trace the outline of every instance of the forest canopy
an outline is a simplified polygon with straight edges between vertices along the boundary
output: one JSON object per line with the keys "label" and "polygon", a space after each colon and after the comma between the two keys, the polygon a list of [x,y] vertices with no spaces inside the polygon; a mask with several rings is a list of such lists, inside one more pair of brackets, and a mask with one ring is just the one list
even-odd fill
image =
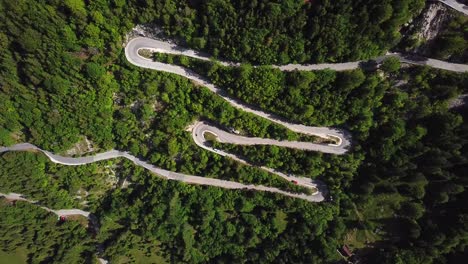
{"label": "forest canopy", "polygon": [[[7,205],[1,199],[1,251],[11,252],[19,248],[30,248],[29,256],[49,262],[92,261],[98,244],[102,246],[101,254],[112,261],[149,258],[155,261],[202,263],[223,262],[329,263],[341,260],[336,249],[346,243],[371,263],[446,263],[459,260],[468,245],[466,174],[468,129],[466,109],[450,108],[451,100],[468,90],[468,74],[456,74],[423,67],[402,67],[398,62],[389,60],[378,70],[294,72],[284,73],[267,66],[255,68],[246,63],[235,69],[209,65],[206,76],[233,96],[299,123],[340,126],[351,131],[354,140],[351,152],[340,156],[271,147],[244,147],[219,144],[220,148],[242,155],[257,165],[267,165],[279,171],[320,179],[328,186],[330,200],[321,205],[270,193],[197,186],[162,180],[127,161],[101,163],[80,167],[65,167],[54,164],[36,153],[5,153],[0,156],[0,186],[7,191],[23,193],[53,207],[79,207],[92,211],[102,228],[94,239],[76,222],[57,223],[56,217],[27,204]],[[233,127],[250,136],[298,140],[298,135],[268,121],[236,109],[212,93],[180,76],[137,68],[127,63],[122,46],[128,33],[136,24],[153,23],[169,37],[195,49],[204,50],[216,57],[255,64],[279,64],[297,62],[333,62],[371,58],[392,48],[401,38],[399,29],[422,9],[425,1],[396,0],[374,1],[319,0],[307,1],[236,1],[68,0],[20,1],[0,1],[0,146],[28,142],[64,155],[80,140],[91,140],[94,153],[113,148],[127,151],[157,166],[174,171],[253,184],[262,184],[296,192],[297,187],[256,167],[246,166],[196,147],[185,128],[196,119],[207,119],[222,127]],[[128,180],[132,183],[126,188],[108,184],[107,178],[115,168],[118,181]],[[459,38],[464,22],[457,22],[445,38]],[[90,193],[89,204],[79,202],[76,197],[83,190]],[[442,49],[440,55],[446,56],[452,49]]]}

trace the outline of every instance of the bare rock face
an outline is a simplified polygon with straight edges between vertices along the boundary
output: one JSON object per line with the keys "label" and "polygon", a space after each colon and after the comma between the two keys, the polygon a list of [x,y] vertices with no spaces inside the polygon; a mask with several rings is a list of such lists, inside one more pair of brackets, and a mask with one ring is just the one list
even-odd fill
{"label": "bare rock face", "polygon": [[92,142],[85,137],[81,140],[82,141],[77,142],[73,147],[65,152],[67,156],[80,155],[88,153],[95,151],[94,150]]}
{"label": "bare rock face", "polygon": [[133,39],[139,37],[145,37],[153,39],[162,40],[166,42],[175,44],[186,45],[186,42],[182,39],[176,36],[169,36],[160,26],[153,23],[149,23],[145,24],[140,24],[136,26],[127,34],[126,33],[125,41],[122,46],[125,47],[128,42]]}
{"label": "bare rock face", "polygon": [[451,18],[450,12],[446,6],[442,4],[437,2],[438,3],[430,3],[418,19],[417,23],[416,28],[419,28],[418,33],[419,37],[425,41],[429,41],[435,38],[441,30],[445,27],[447,23]]}
{"label": "bare rock face", "polygon": [[414,53],[422,55],[427,55],[426,50],[438,35],[441,32],[446,28],[450,21],[454,16],[450,9],[440,2],[428,2],[426,6],[419,16],[417,17],[402,29],[402,33],[404,37],[403,45],[399,47],[405,52]]}
{"label": "bare rock face", "polygon": [[449,102],[449,109],[451,109],[465,107],[468,101],[468,94],[463,94],[454,99]]}
{"label": "bare rock face", "polygon": [[127,36],[127,38],[144,37],[152,38],[156,38],[160,35],[162,34],[162,30],[154,25],[148,24],[141,24],[136,26],[132,29],[132,30]]}
{"label": "bare rock face", "polygon": [[126,35],[125,42],[123,43],[123,47],[124,46],[131,40],[138,37],[146,37],[154,39],[164,39],[164,34],[162,29],[157,26],[153,24],[141,24],[136,26],[127,34]]}

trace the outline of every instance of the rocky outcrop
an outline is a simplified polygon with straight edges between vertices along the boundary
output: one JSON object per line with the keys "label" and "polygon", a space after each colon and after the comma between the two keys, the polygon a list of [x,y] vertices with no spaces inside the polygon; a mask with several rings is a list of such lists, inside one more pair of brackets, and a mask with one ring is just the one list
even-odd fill
{"label": "rocky outcrop", "polygon": [[429,41],[435,38],[442,29],[446,26],[448,22],[452,17],[446,6],[440,3],[429,3],[426,8],[418,19],[416,27],[420,28],[418,35],[423,40]]}
{"label": "rocky outcrop", "polygon": [[432,42],[447,26],[450,21],[454,16],[453,11],[447,6],[439,2],[428,2],[426,6],[419,16],[409,23],[406,27],[402,29],[403,38],[402,42],[397,48],[397,50],[428,56],[427,51],[428,48]]}

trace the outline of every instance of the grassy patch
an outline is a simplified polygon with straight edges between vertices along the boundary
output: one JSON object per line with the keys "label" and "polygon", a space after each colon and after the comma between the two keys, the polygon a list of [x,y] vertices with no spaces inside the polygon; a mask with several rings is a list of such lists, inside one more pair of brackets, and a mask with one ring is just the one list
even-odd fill
{"label": "grassy patch", "polygon": [[373,196],[373,199],[368,199],[366,203],[359,208],[356,207],[354,211],[354,216],[350,217],[349,221],[356,221],[358,227],[348,231],[344,239],[343,243],[348,245],[353,249],[361,249],[366,248],[370,245],[375,245],[380,242],[383,236],[388,233],[397,234],[402,232],[399,227],[399,222],[398,218],[395,218],[395,213],[399,208],[401,203],[407,199],[397,194],[378,194]]}
{"label": "grassy patch", "polygon": [[380,239],[380,237],[376,234],[370,231],[362,229],[354,228],[349,231],[346,235],[344,240],[344,244],[348,245],[351,249],[359,249],[364,248],[367,246],[366,244],[374,243]]}
{"label": "grassy patch", "polygon": [[149,241],[139,240],[142,238],[132,235],[131,234],[128,241],[120,241],[117,243],[132,243],[134,246],[129,249],[124,251],[120,251],[120,248],[112,257],[110,262],[120,264],[132,263],[145,264],[156,263],[161,264],[169,262],[163,257],[162,252],[160,246],[160,242],[156,241]]}
{"label": "grassy patch", "polygon": [[373,196],[373,199],[368,199],[368,201],[364,207],[359,209],[363,215],[366,220],[375,220],[393,217],[394,212],[399,209],[399,205],[406,199],[398,194],[378,194]]}
{"label": "grassy patch", "polygon": [[75,221],[79,223],[79,224],[85,228],[87,228],[89,223],[88,219],[85,217],[81,215],[71,215],[66,217],[67,221]]}
{"label": "grassy patch", "polygon": [[160,264],[164,263],[168,263],[164,258],[158,255],[153,252],[146,252],[146,254],[143,250],[133,249],[129,251],[127,256],[123,256],[119,258],[114,262],[119,264],[130,263],[139,263],[143,264],[150,263],[156,263]]}
{"label": "grassy patch", "polygon": [[149,59],[152,59],[153,55],[153,54],[150,50],[146,49],[142,49],[138,50],[138,53],[139,55]]}
{"label": "grassy patch", "polygon": [[208,141],[213,142],[217,141],[217,136],[214,134],[210,132],[206,131],[205,133],[204,131],[204,138]]}
{"label": "grassy patch", "polygon": [[15,251],[9,252],[7,252],[0,250],[0,264],[22,264],[27,263],[27,251],[24,247],[20,247],[15,249]]}

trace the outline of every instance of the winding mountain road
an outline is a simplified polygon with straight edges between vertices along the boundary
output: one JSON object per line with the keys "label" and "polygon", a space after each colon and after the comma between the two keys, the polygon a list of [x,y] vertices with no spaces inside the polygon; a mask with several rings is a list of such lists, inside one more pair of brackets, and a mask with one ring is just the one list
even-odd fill
{"label": "winding mountain road", "polygon": [[[139,50],[148,50],[155,52],[182,55],[191,57],[207,61],[211,59],[207,54],[178,46],[178,45],[163,41],[142,37],[138,37],[129,41],[125,48],[125,54],[128,61],[132,64],[141,67],[176,74],[187,78],[207,88],[223,98],[233,106],[240,109],[264,118],[281,125],[295,132],[330,139],[337,139],[337,145],[315,145],[313,150],[327,153],[342,154],[346,152],[350,145],[350,136],[346,131],[334,128],[307,126],[290,122],[284,118],[262,111],[257,108],[230,97],[225,91],[217,87],[211,83],[204,77],[188,69],[178,66],[154,61],[144,57],[139,54]],[[435,68],[458,72],[464,72],[468,71],[468,65],[451,63],[434,59],[424,58],[416,58],[396,53],[391,53],[374,59],[378,64],[385,59],[391,57],[397,57],[403,62],[418,65],[426,65]],[[301,70],[318,70],[322,69],[343,70],[351,70],[360,67],[365,61],[358,61],[345,63],[298,65],[292,64],[274,67],[284,71]],[[234,138],[231,137],[230,143],[237,144],[242,144],[242,139],[238,137]],[[224,65],[237,65],[237,64],[225,61],[219,61]],[[257,137],[257,142],[262,142]]]}
{"label": "winding mountain road", "polygon": [[[202,60],[209,61],[213,58],[204,53],[184,48],[174,44],[159,40],[152,39],[144,37],[138,37],[129,41],[125,48],[125,53],[128,61],[137,66],[162,71],[174,73],[188,78],[198,82],[200,78],[203,79],[200,83],[205,85],[203,77],[196,75],[197,79],[189,76],[195,73],[182,67],[153,61],[143,57],[138,54],[138,50],[146,49],[154,52],[178,55],[182,55]],[[377,57],[373,59],[375,62],[380,63],[384,60],[390,57],[397,57],[401,62],[410,64],[423,66],[426,65],[434,68],[457,72],[468,72],[468,65],[462,64],[452,63],[440,60],[411,55],[407,55],[400,53],[387,53],[386,55]],[[353,62],[335,63],[309,64],[300,64],[272,65],[272,67],[277,68],[283,71],[292,71],[296,70],[305,71],[330,69],[337,71],[341,71],[357,69],[367,62],[362,60]],[[230,62],[216,60],[224,66],[235,66],[239,64]]]}
{"label": "winding mountain road", "polygon": [[312,151],[319,151],[321,152],[340,155],[346,153],[347,149],[336,147],[341,145],[333,144],[321,144],[309,142],[287,141],[282,141],[278,140],[254,137],[247,137],[234,134],[228,132],[220,129],[205,122],[198,122],[193,126],[192,133],[195,143],[200,144],[197,143],[206,144],[205,133],[209,132],[217,136],[217,141],[221,143],[227,143],[239,145],[272,145],[289,148]]}
{"label": "winding mountain road", "polygon": [[[166,42],[143,37],[138,37],[129,41],[125,48],[125,56],[131,64],[141,67],[176,74],[187,78],[206,87],[227,101],[235,107],[259,116],[281,125],[295,132],[336,140],[337,144],[317,144],[305,142],[278,141],[269,139],[244,137],[232,134],[201,122],[195,125],[192,131],[194,142],[199,146],[212,152],[235,159],[246,164],[250,163],[234,155],[208,147],[203,133],[208,132],[215,134],[220,142],[245,145],[272,145],[337,154],[344,154],[350,146],[350,135],[346,131],[333,128],[308,126],[292,123],[281,117],[268,113],[230,97],[221,89],[213,85],[205,78],[188,69],[178,66],[153,61],[139,55],[139,50],[145,49],[155,52],[183,55],[203,60],[210,60],[210,56],[201,52],[183,48],[174,44]],[[248,185],[235,182],[221,180],[177,173],[158,168],[126,152],[112,150],[92,156],[74,158],[57,155],[28,143],[24,143],[8,147],[0,147],[0,153],[8,151],[28,151],[33,150],[42,152],[53,162],[60,164],[73,166],[87,164],[99,161],[122,157],[128,159],[158,175],[168,179],[181,181],[192,184],[208,185],[231,189],[248,189],[272,192],[316,202],[323,201],[325,186],[308,178],[289,176],[266,167],[261,168],[289,180],[293,180],[306,187],[319,189],[312,195],[290,193],[272,187]],[[397,53],[387,53],[389,54],[374,59],[378,64],[388,57],[395,57],[406,63],[418,65],[425,65],[435,68],[458,72],[468,72],[468,65],[451,63],[428,58],[416,58]],[[315,70],[330,69],[338,71],[357,69],[367,62],[364,61],[341,63],[299,65],[293,64],[278,66],[272,66],[283,71],[304,70]],[[453,0],[439,0],[443,3],[467,15],[468,13],[466,6]],[[66,210],[50,211],[60,215],[79,214],[88,217],[89,213],[80,210],[72,209]],[[218,61],[223,65],[234,66],[239,64],[225,61]]]}
{"label": "winding mountain road", "polygon": [[[89,218],[90,214],[90,212],[85,211],[78,209],[66,209],[54,210],[44,206],[39,207],[47,211],[55,214],[59,217],[64,216],[80,215]],[[14,193],[10,193],[6,194],[0,192],[0,197],[4,197],[9,200],[16,201],[24,201],[33,204],[37,204],[38,202],[24,198],[21,194]]]}
{"label": "winding mountain road", "polygon": [[[237,156],[209,147],[203,135],[207,131],[217,135],[220,142],[248,145],[270,144],[287,147],[311,150],[335,154],[344,154],[350,146],[350,136],[346,131],[333,128],[308,126],[292,123],[281,117],[268,113],[230,97],[226,92],[212,84],[204,77],[186,68],[154,61],[139,55],[139,50],[148,50],[155,52],[187,56],[206,61],[212,60],[208,54],[184,48],[172,43],[143,37],[138,37],[129,41],[125,48],[125,54],[128,61],[135,66],[176,74],[187,78],[205,87],[220,96],[233,106],[240,109],[264,118],[281,125],[295,132],[336,140],[337,144],[318,144],[303,142],[282,142],[269,139],[253,138],[242,137],[228,133],[205,123],[197,123],[192,130],[193,141],[199,146],[207,150],[223,156],[229,157],[245,164],[251,164]],[[378,64],[388,57],[397,57],[403,62],[418,65],[427,65],[431,67],[458,72],[468,71],[468,65],[450,63],[434,59],[409,57],[398,53],[391,53],[374,59]],[[356,69],[362,66],[365,61],[325,64],[297,65],[293,64],[281,66],[272,66],[284,71],[301,70],[313,70],[330,69],[339,71]],[[317,183],[302,177],[289,176],[266,167],[261,168],[289,180],[293,180],[304,186],[319,186]],[[224,66],[235,66],[239,64],[225,61],[218,61]]]}
{"label": "winding mountain road", "polygon": [[156,167],[126,152],[116,150],[112,150],[91,156],[74,158],[57,155],[39,148],[34,145],[27,143],[23,143],[7,147],[0,147],[0,153],[11,151],[39,151],[43,153],[53,162],[59,164],[73,166],[88,164],[99,161],[117,158],[125,158],[146,169],[164,178],[171,180],[175,180],[191,184],[207,185],[229,189],[241,189],[263,191],[281,194],[286,196],[303,199],[312,202],[319,202],[324,200],[325,186],[315,184],[309,179],[310,184],[303,186],[311,188],[311,187],[315,187],[319,190],[312,195],[291,193],[277,188],[258,185],[249,185],[236,182],[196,176],[173,172]]}
{"label": "winding mountain road", "polygon": [[[348,132],[335,128],[307,126],[299,124],[291,123],[283,118],[270,113],[267,113],[231,97],[224,91],[211,83],[205,78],[190,70],[182,67],[153,61],[142,56],[137,52],[142,49],[150,50],[156,52],[175,54],[179,54],[205,60],[211,59],[203,54],[192,50],[180,48],[179,46],[153,39],[139,37],[129,41],[125,49],[125,54],[129,62],[139,67],[151,69],[176,74],[187,78],[207,88],[221,97],[233,106],[244,111],[249,112],[283,126],[295,132],[310,135],[312,135],[328,139],[333,139],[338,141],[334,147],[338,149],[336,152],[342,153],[346,152],[350,145],[350,136]],[[317,146],[316,151],[320,151],[329,153],[330,146],[324,147]],[[230,64],[227,62],[221,62],[225,64]]]}
{"label": "winding mountain road", "polygon": [[[272,145],[307,150],[316,150],[317,144],[306,142],[281,141],[259,138],[252,138],[235,135],[219,129],[204,122],[197,122],[190,128],[192,131],[192,137],[194,141],[198,146],[216,154],[226,157],[228,157],[241,163],[251,166],[256,166],[241,157],[221,150],[212,148],[208,143],[205,137],[205,133],[208,132],[214,134],[219,142],[224,143],[229,143],[243,145]],[[288,181],[294,181],[298,185],[306,187],[315,190],[314,195],[323,195],[327,190],[326,185],[319,181],[304,177],[295,176],[291,174],[287,175],[283,173],[264,166],[259,166],[259,168],[268,172],[276,175]],[[304,147],[301,145],[307,145]]]}
{"label": "winding mountain road", "polygon": [[[202,148],[220,155],[228,157],[248,165],[254,166],[236,155],[212,148],[208,145],[204,135],[208,132],[214,134],[219,142],[243,145],[270,145],[335,154],[344,154],[348,150],[350,143],[347,131],[323,127],[313,127],[290,123],[282,118],[262,111],[230,97],[222,90],[216,87],[203,77],[190,70],[177,66],[152,61],[139,55],[138,50],[147,49],[156,52],[182,55],[204,60],[210,60],[209,55],[196,51],[182,48],[171,43],[140,37],[131,40],[125,48],[125,54],[129,62],[140,67],[178,74],[194,81],[206,87],[223,98],[235,107],[262,117],[278,124],[282,125],[295,132],[337,140],[337,144],[318,144],[306,142],[282,141],[260,138],[245,137],[232,134],[203,122],[197,122],[192,128],[192,136],[195,143]],[[323,195],[326,191],[326,186],[318,181],[314,181],[308,178],[289,175],[264,167],[260,168],[277,175],[289,181],[295,181],[299,185],[315,189],[315,193],[311,195],[290,193],[272,187],[249,185],[234,182],[177,173],[158,168],[126,152],[112,150],[92,156],[74,158],[57,155],[28,143],[24,143],[6,147],[0,147],[0,153],[11,151],[39,151],[43,153],[53,162],[59,164],[73,166],[88,164],[99,161],[117,158],[125,158],[146,169],[167,179],[180,181],[192,184],[207,185],[230,189],[249,189],[276,193],[313,202],[319,202],[325,200]],[[375,58],[374,62],[381,63],[385,58],[396,57],[402,62],[417,65],[425,65],[435,68],[458,72],[468,72],[468,65],[451,63],[429,58],[419,58],[415,59],[399,53],[387,53],[386,55]],[[273,67],[285,71],[300,70],[304,71],[330,69],[340,71],[357,69],[363,65],[364,61],[342,63],[301,65],[297,64],[291,64]],[[55,214],[59,217],[63,216],[80,215],[90,219],[90,212],[77,209],[65,209],[55,210],[39,205],[42,209]],[[468,7],[454,0],[438,0],[442,3],[447,5],[468,16]],[[37,201],[26,199],[22,195],[14,193],[5,194],[0,192],[0,196],[10,200],[19,200],[38,205]],[[234,66],[239,64],[223,61],[218,61],[224,66]],[[103,259],[98,257],[99,263],[108,263]]]}

